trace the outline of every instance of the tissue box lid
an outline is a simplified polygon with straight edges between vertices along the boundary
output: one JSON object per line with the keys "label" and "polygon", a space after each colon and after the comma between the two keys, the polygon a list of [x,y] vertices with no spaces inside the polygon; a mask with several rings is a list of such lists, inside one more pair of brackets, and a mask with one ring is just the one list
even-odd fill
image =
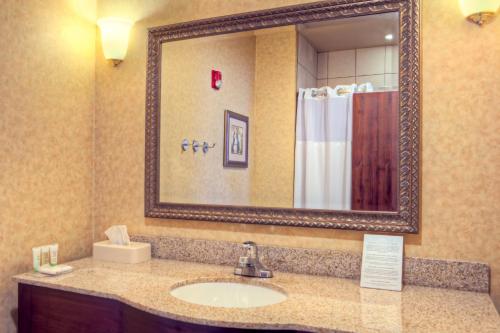
{"label": "tissue box lid", "polygon": [[134,242],[130,242],[130,245],[119,245],[113,244],[108,240],[104,241],[93,243],[93,258],[97,260],[107,261],[121,263],[130,263],[132,264],[147,261],[151,259],[151,245],[148,243]]}

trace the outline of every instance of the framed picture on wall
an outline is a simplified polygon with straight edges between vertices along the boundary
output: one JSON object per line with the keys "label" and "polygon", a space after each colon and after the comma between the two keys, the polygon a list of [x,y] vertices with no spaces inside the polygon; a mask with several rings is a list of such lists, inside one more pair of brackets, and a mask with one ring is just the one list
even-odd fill
{"label": "framed picture on wall", "polygon": [[248,117],[225,109],[225,119],[224,126],[225,130],[224,137],[224,149],[223,166],[226,167],[248,168],[248,142],[249,136]]}

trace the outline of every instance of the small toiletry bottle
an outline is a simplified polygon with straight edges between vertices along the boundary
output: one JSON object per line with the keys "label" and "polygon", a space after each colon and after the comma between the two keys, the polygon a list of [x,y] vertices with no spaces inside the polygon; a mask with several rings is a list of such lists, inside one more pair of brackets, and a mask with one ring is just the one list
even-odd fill
{"label": "small toiletry bottle", "polygon": [[41,261],[41,248],[39,247],[34,247],[33,249],[32,247],[33,261],[33,268],[35,272],[38,272],[40,267]]}
{"label": "small toiletry bottle", "polygon": [[55,266],[57,265],[58,255],[58,244],[53,244],[49,246],[50,258],[50,264],[51,266]]}
{"label": "small toiletry bottle", "polygon": [[49,264],[50,259],[49,258],[49,246],[45,246],[41,247],[41,266],[48,264]]}

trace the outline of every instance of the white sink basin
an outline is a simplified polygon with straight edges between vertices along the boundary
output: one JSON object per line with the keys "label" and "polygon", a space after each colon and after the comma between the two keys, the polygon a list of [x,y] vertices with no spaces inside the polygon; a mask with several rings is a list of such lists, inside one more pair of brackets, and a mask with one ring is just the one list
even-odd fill
{"label": "white sink basin", "polygon": [[230,308],[243,308],[260,307],[279,303],[287,299],[286,294],[275,289],[269,288],[264,286],[247,284],[234,282],[199,282],[178,287],[172,290],[170,294],[179,299],[191,303],[208,306]]}

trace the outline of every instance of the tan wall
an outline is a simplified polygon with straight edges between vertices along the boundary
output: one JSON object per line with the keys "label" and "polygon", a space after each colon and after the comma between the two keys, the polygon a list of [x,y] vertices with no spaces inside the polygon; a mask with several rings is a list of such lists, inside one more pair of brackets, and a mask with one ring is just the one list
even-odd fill
{"label": "tan wall", "polygon": [[[422,16],[422,80],[423,84],[422,109],[422,197],[421,230],[419,234],[406,236],[406,255],[413,256],[484,261],[492,266],[492,293],[496,302],[500,305],[500,244],[499,211],[500,189],[498,147],[500,143],[500,123],[498,119],[498,103],[500,54],[500,19],[482,28],[466,22],[460,13],[458,1],[440,0],[424,0]],[[261,243],[289,246],[339,249],[361,252],[363,233],[344,231],[283,227],[152,219],[144,218],[143,206],[144,152],[144,116],[147,27],[277,6],[295,4],[303,1],[284,0],[254,1],[195,0],[191,1],[166,1],[160,6],[159,1],[135,2],[138,12],[144,15],[133,29],[127,58],[118,68],[112,68],[97,52],[96,189],[96,235],[102,238],[102,230],[114,223],[127,223],[132,233],[142,233],[237,241],[252,239]],[[116,1],[100,0],[98,11],[99,15],[112,14]]]}
{"label": "tan wall", "polygon": [[0,296],[0,332],[15,332],[14,320],[17,301],[16,285],[10,280],[13,275],[30,270],[32,266],[31,247],[56,242],[60,244],[60,260],[64,261],[90,255],[92,239],[92,151],[95,69],[95,25],[93,21],[95,13],[95,1],[28,1],[6,0],[1,3],[0,16],[0,72],[2,77],[0,87]]}
{"label": "tan wall", "polygon": [[294,153],[296,72],[297,64],[297,54],[296,31],[292,28],[285,28],[278,31],[272,29],[258,33],[256,42],[255,99],[254,121],[252,125],[254,140],[253,150],[255,159],[252,177],[252,204],[257,206],[278,207],[293,207]]}
{"label": "tan wall", "polygon": [[[233,205],[253,205],[277,207],[293,207],[293,176],[295,117],[296,35],[294,26],[287,27],[259,30],[256,35],[247,33],[186,40],[164,44],[162,51],[161,119],[160,158],[160,201],[165,202],[228,204]],[[250,132],[249,168],[226,168],[222,166],[224,122],[224,109],[249,116]],[[206,154],[180,151],[180,143],[185,138],[217,144]],[[210,87],[210,72],[213,68],[220,70],[223,76],[223,88],[217,91]],[[274,171],[281,168],[279,175]]]}
{"label": "tan wall", "polygon": [[[166,202],[250,205],[252,163],[246,168],[231,168],[223,167],[222,159],[224,147],[224,109],[248,116],[253,122],[255,65],[255,36],[228,35],[180,41],[163,44],[162,57],[161,111],[160,176],[160,201]],[[205,154],[200,150],[194,154],[190,146],[188,151],[182,152],[180,145],[184,137],[191,141],[195,139],[201,143],[206,140],[210,145],[215,143],[215,147]],[[222,71],[223,85],[219,91],[211,88],[211,69]],[[250,150],[249,160],[253,162],[253,157]],[[250,147],[255,143],[251,141]],[[251,134],[251,140],[255,137]]]}

